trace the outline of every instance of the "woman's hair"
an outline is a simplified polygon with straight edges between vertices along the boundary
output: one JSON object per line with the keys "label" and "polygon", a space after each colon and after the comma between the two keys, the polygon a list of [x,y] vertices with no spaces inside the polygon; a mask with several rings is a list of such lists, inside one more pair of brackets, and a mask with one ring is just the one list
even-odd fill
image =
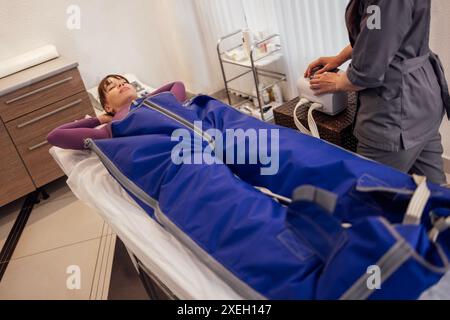
{"label": "woman's hair", "polygon": [[[119,80],[123,80],[127,83],[129,83],[129,81],[124,77],[120,75],[115,74],[111,74],[103,78],[98,87],[98,93],[100,102],[103,108],[104,109],[105,109],[106,99],[106,90],[107,86],[112,82],[108,79],[113,78]],[[108,114],[108,115],[112,116],[115,114],[109,113]]]}
{"label": "woman's hair", "polygon": [[351,0],[347,8],[346,16],[346,20],[347,26],[352,37],[353,37],[358,34],[359,34],[360,30],[361,20],[362,19],[360,11],[361,4],[361,0]]}

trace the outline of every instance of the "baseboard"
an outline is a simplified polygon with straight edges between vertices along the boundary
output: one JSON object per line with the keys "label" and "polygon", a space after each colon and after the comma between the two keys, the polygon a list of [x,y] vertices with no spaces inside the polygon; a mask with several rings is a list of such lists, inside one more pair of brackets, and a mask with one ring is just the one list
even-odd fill
{"label": "baseboard", "polygon": [[103,226],[102,233],[100,240],[100,244],[94,273],[94,277],[92,281],[92,285],[91,289],[90,300],[108,300],[108,296],[110,284],[113,261],[114,256],[115,246],[116,237],[109,225],[105,222]]}

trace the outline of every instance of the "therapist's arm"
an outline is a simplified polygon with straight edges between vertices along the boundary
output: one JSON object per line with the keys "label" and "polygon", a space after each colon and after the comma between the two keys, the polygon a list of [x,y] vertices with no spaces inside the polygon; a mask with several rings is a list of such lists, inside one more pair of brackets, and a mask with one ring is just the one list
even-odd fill
{"label": "therapist's arm", "polygon": [[354,85],[349,79],[347,75],[348,74],[344,72],[339,74],[338,75],[338,79],[336,83],[337,91],[354,92],[360,91],[365,89],[365,87],[362,87]]}
{"label": "therapist's arm", "polygon": [[405,37],[411,28],[414,2],[410,0],[372,0],[369,4],[379,6],[381,14],[381,21],[380,29],[369,29],[367,22],[370,16],[368,13],[363,17],[360,29],[361,31],[353,47],[352,59],[352,63],[347,72],[348,79],[353,85],[368,88],[373,88],[381,86],[384,82],[386,72],[393,61],[404,40]]}
{"label": "therapist's arm", "polygon": [[311,82],[311,87],[317,95],[339,91],[359,91],[365,88],[373,88],[380,87],[384,82],[386,73],[390,65],[393,61],[403,42],[406,35],[411,28],[413,9],[413,2],[410,0],[371,0],[370,5],[379,5],[381,14],[381,29],[369,29],[367,22],[370,16],[367,14],[363,17],[360,28],[361,31],[353,47],[351,58],[352,62],[345,75],[323,74],[316,76]]}
{"label": "therapist's arm", "polygon": [[350,44],[342,50],[337,56],[337,58],[341,65],[350,60],[351,60],[352,56],[353,49],[351,45]]}

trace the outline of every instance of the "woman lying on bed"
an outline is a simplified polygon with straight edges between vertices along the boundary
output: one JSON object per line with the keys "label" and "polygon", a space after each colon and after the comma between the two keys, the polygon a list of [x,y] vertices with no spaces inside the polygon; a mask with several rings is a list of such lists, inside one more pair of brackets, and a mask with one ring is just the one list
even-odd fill
{"label": "woman lying on bed", "polygon": [[[47,139],[50,144],[65,149],[69,149],[84,150],[84,140],[88,138],[97,139],[106,139],[112,137],[110,121],[123,119],[129,111],[132,103],[137,97],[137,92],[127,79],[119,75],[108,75],[99,84],[98,91],[101,104],[106,113],[98,117],[79,120],[71,123],[66,124],[55,129],[48,135]],[[179,102],[184,102],[186,99],[185,85],[180,82],[175,82],[164,86],[151,93],[149,96],[164,92],[172,92]],[[95,128],[103,124],[106,125],[100,128]]]}

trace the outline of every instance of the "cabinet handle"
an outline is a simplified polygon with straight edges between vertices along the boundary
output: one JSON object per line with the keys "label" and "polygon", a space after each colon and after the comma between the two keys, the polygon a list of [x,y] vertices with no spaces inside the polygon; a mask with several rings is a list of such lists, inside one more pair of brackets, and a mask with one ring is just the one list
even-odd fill
{"label": "cabinet handle", "polygon": [[81,99],[79,99],[75,101],[52,111],[40,116],[33,119],[24,123],[17,125],[17,128],[20,129],[26,126],[30,125],[43,119],[65,110],[79,104],[84,100]]}
{"label": "cabinet handle", "polygon": [[49,143],[47,142],[49,141],[44,141],[40,143],[35,145],[28,148],[29,151],[32,151],[44,146]]}
{"label": "cabinet handle", "polygon": [[37,89],[10,100],[5,102],[7,105],[18,101],[33,95],[49,89],[59,85],[67,82],[73,80],[73,78],[72,76],[67,78],[53,83]]}

